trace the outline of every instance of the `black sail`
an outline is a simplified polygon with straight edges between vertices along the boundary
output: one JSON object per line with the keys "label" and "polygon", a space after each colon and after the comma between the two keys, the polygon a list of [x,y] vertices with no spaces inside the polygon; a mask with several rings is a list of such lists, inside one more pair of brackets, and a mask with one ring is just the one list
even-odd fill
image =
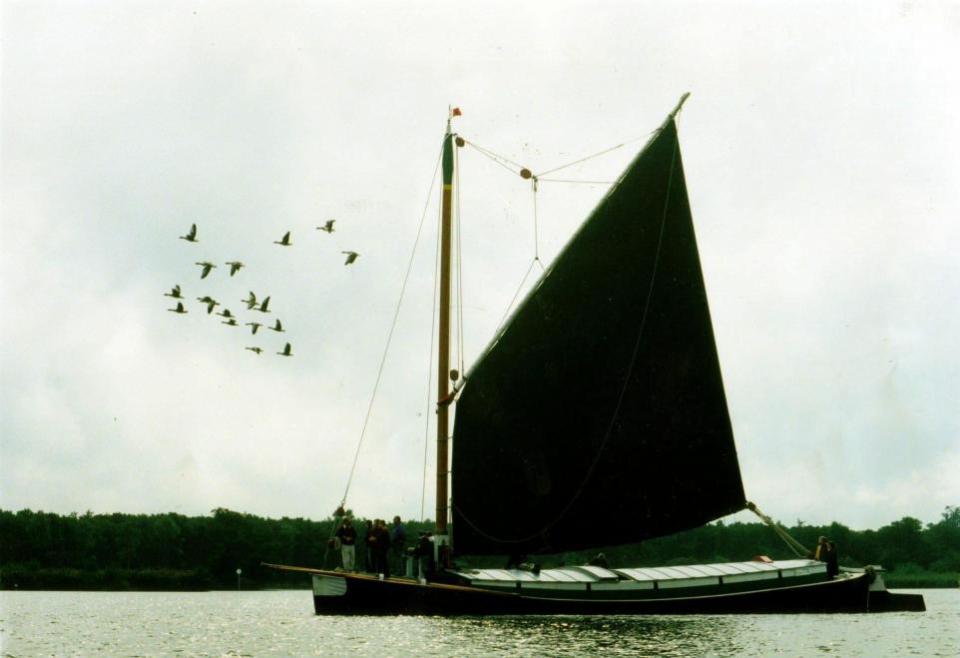
{"label": "black sail", "polygon": [[453,446],[453,543],[458,554],[520,554],[563,551],[634,542],[695,527],[743,508],[745,501],[692,223],[676,129],[672,114],[584,223],[470,374],[457,405]]}

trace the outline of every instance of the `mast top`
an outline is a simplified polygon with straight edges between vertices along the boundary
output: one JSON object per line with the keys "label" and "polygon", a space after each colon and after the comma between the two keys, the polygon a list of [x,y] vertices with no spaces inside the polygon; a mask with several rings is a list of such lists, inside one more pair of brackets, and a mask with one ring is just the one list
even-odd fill
{"label": "mast top", "polygon": [[678,114],[686,100],[690,96],[690,92],[685,92],[681,97],[676,106],[670,113],[668,116],[668,120],[673,119]]}
{"label": "mast top", "polygon": [[452,133],[451,122],[454,117],[461,116],[462,112],[459,107],[448,106],[448,110],[447,127],[446,132],[448,135]]}

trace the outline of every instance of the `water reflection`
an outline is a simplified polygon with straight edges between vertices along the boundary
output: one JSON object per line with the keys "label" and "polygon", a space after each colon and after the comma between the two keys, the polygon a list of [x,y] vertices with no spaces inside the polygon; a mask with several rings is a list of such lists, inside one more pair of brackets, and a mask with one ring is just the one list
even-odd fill
{"label": "water reflection", "polygon": [[729,656],[758,658],[774,655],[861,658],[900,658],[911,655],[960,657],[960,590],[927,590],[928,612],[849,615],[615,616],[465,617],[330,617],[313,615],[309,591],[174,593],[98,592],[0,592],[0,656],[253,656],[257,658],[286,658],[290,656],[321,656],[363,658],[477,656],[565,657],[580,656]]}
{"label": "water reflection", "polygon": [[652,655],[673,657],[682,656],[736,655],[741,649],[732,638],[736,635],[732,618],[723,616],[687,616],[665,617],[608,616],[600,617],[568,616],[521,617],[492,617],[431,620],[435,638],[444,637],[449,648],[458,646],[483,647],[483,653],[544,656],[623,655],[637,656]]}

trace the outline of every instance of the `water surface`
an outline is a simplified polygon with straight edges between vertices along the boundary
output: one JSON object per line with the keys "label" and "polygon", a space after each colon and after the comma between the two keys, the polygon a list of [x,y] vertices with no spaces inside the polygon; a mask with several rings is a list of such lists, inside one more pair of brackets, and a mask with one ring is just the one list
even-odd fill
{"label": "water surface", "polygon": [[313,615],[310,591],[166,593],[139,592],[0,592],[0,649],[5,657],[66,656],[348,656],[386,658],[392,656],[668,656],[840,656],[847,657],[960,656],[960,590],[924,590],[928,612],[864,615],[613,616],[461,617],[318,617]]}

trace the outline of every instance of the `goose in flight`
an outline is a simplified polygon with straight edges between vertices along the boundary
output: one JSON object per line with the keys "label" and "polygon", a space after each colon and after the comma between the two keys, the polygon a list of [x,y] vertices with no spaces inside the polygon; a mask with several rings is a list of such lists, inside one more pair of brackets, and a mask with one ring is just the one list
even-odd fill
{"label": "goose in flight", "polygon": [[229,319],[221,322],[223,324],[230,326],[238,326],[238,324],[235,318],[231,317]]}
{"label": "goose in flight", "polygon": [[194,263],[202,268],[201,279],[206,278],[212,269],[216,267],[214,264],[206,261]]}
{"label": "goose in flight", "polygon": [[280,241],[274,241],[274,243],[283,246],[291,246],[290,235],[290,230],[283,235]]}
{"label": "goose in flight", "polygon": [[178,302],[176,308],[167,309],[168,311],[173,312],[180,314],[184,314],[188,312],[184,308],[182,302]]}
{"label": "goose in flight", "polygon": [[197,228],[196,224],[192,224],[189,232],[184,236],[179,236],[180,239],[183,239],[189,242],[194,242],[194,243],[198,242],[197,236]]}
{"label": "goose in flight", "polygon": [[179,283],[173,287],[169,293],[164,293],[164,296],[168,296],[177,299],[183,299],[180,288]]}
{"label": "goose in flight", "polygon": [[359,255],[357,252],[351,251],[343,251],[340,253],[346,254],[345,265],[349,265],[355,262]]}
{"label": "goose in flight", "polygon": [[277,319],[274,326],[268,326],[267,328],[271,330],[275,331],[279,333],[285,332],[279,319]]}
{"label": "goose in flight", "polygon": [[327,220],[324,226],[320,226],[316,227],[317,229],[325,232],[330,233],[334,232],[334,225],[336,220],[332,219]]}
{"label": "goose in flight", "polygon": [[282,352],[278,352],[277,354],[279,355],[286,356],[292,356],[292,352],[291,345],[290,343],[286,343],[284,348]]}
{"label": "goose in flight", "polygon": [[229,275],[232,276],[238,272],[241,268],[245,266],[245,264],[239,261],[230,261],[225,263],[226,265],[230,266],[230,270]]}
{"label": "goose in flight", "polygon": [[262,348],[258,347],[245,347],[245,349],[253,352],[258,355],[262,352]]}
{"label": "goose in flight", "polygon": [[244,324],[247,326],[251,326],[252,328],[252,334],[255,335],[260,327],[262,326],[262,324],[257,322],[249,322]]}
{"label": "goose in flight", "polygon": [[234,318],[230,310],[225,308],[222,312],[217,313],[217,315],[226,318],[230,319]]}
{"label": "goose in flight", "polygon": [[256,310],[265,313],[270,313],[269,308],[269,304],[271,297],[267,296],[262,302]]}
{"label": "goose in flight", "polygon": [[256,297],[253,291],[250,291],[248,299],[240,300],[247,305],[248,310],[252,310],[257,304]]}
{"label": "goose in flight", "polygon": [[207,305],[207,313],[211,314],[215,306],[221,305],[216,300],[209,296],[202,297],[198,297],[196,300]]}

